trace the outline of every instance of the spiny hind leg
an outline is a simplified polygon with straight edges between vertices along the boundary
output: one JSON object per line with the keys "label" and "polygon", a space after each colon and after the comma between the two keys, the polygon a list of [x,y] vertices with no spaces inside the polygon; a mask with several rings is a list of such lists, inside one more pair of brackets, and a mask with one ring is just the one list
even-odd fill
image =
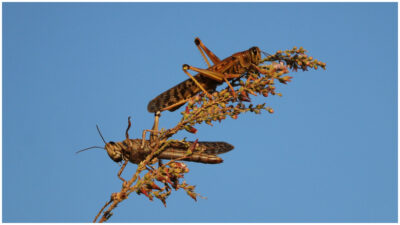
{"label": "spiny hind leg", "polygon": [[[241,74],[225,74],[215,71],[204,69],[202,69],[187,65],[188,64],[184,64],[183,66],[183,70],[189,75],[191,75],[185,70],[192,70],[198,72],[207,77],[221,83],[221,82],[225,81],[231,90],[234,97],[236,97],[235,91],[234,90],[228,79],[237,78],[241,76]],[[204,88],[199,84],[197,82],[194,78],[191,77],[195,82],[202,90],[209,95],[207,92],[205,92]]]}
{"label": "spiny hind leg", "polygon": [[154,124],[153,125],[152,130],[157,131],[158,131],[159,117],[160,119],[161,113],[160,111],[157,111],[155,114]]}
{"label": "spiny hind leg", "polygon": [[157,137],[153,134],[158,133],[159,133],[158,129],[159,119],[160,115],[161,117],[161,113],[162,112],[158,111],[155,113],[155,117],[153,126],[151,130],[147,129],[143,131],[142,135],[142,139],[141,148],[143,149],[145,145],[146,139],[146,133],[149,132],[150,134],[150,142],[152,142],[156,141]]}
{"label": "spiny hind leg", "polygon": [[155,114],[154,122],[151,133],[150,137],[150,141],[155,141],[156,137],[154,134],[156,132],[158,132],[159,119],[161,115],[161,112],[159,111],[158,110]]}
{"label": "spiny hind leg", "polygon": [[182,67],[183,70],[195,83],[203,92],[204,93],[211,98],[211,96],[198,81],[190,74],[187,70],[191,69],[192,70],[191,68],[192,67],[186,64],[185,63]]}
{"label": "spiny hind leg", "polygon": [[185,99],[184,99],[174,104],[173,104],[161,109],[160,111],[171,110],[173,110],[171,109],[175,110],[175,108],[179,108],[180,106],[184,104],[191,99],[189,98]]}
{"label": "spiny hind leg", "polygon": [[196,37],[194,41],[200,52],[208,65],[208,67],[212,67],[211,66],[205,54],[210,58],[214,65],[220,62],[221,60],[211,51],[206,47],[198,37]]}

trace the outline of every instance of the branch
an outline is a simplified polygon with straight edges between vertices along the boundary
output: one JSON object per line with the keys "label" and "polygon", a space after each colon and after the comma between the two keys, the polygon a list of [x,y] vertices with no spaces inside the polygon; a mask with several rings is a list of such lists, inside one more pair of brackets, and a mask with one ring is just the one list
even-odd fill
{"label": "branch", "polygon": [[[235,88],[233,92],[227,87],[208,96],[204,94],[196,95],[191,99],[183,112],[181,112],[182,118],[175,127],[166,130],[162,129],[152,143],[150,144],[151,152],[144,160],[139,163],[136,171],[132,176],[130,180],[126,181],[120,176],[125,167],[124,165],[119,172],[118,177],[123,181],[122,186],[120,191],[112,194],[110,200],[101,209],[93,221],[94,223],[103,212],[103,215],[98,222],[106,222],[112,215],[112,210],[116,208],[120,202],[128,198],[131,193],[143,194],[152,201],[154,197],[158,198],[166,207],[166,199],[172,192],[172,188],[175,190],[182,189],[186,191],[189,196],[195,200],[200,195],[194,192],[194,186],[189,185],[183,180],[184,174],[189,172],[188,168],[184,163],[176,162],[189,157],[194,151],[203,152],[196,147],[197,141],[192,145],[187,147],[187,151],[185,155],[177,159],[171,160],[165,164],[161,164],[157,157],[161,153],[168,147],[171,142],[179,142],[187,144],[185,141],[180,141],[169,139],[174,135],[181,130],[185,130],[191,133],[196,133],[197,129],[193,126],[197,124],[205,123],[212,126],[215,121],[220,122],[228,117],[228,116],[236,120],[240,114],[247,112],[259,114],[263,111],[274,113],[272,108],[266,106],[266,103],[255,105],[251,104],[251,97],[256,96],[260,96],[267,97],[271,95],[283,96],[276,91],[276,81],[285,85],[292,80],[292,76],[283,76],[289,73],[292,69],[295,73],[298,69],[306,71],[310,68],[318,69],[319,68],[326,69],[326,64],[317,60],[312,57],[305,54],[306,50],[301,47],[299,48],[295,47],[291,50],[279,51],[263,59],[261,65],[254,65],[239,78],[231,80],[231,86]],[[148,171],[141,177],[140,174],[146,170]],[[126,131],[127,140],[129,137]],[[158,167],[154,164],[159,163]],[[107,210],[103,211],[108,206]]]}

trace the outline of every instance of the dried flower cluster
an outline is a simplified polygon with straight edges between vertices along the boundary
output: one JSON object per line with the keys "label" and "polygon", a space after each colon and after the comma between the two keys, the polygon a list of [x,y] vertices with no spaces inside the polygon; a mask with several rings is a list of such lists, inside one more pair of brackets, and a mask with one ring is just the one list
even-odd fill
{"label": "dried flower cluster", "polygon": [[266,107],[265,103],[255,105],[251,104],[251,96],[261,95],[265,97],[272,95],[283,96],[276,92],[276,80],[280,83],[286,84],[291,81],[292,76],[285,76],[291,71],[298,71],[298,69],[306,71],[310,68],[318,69],[318,67],[325,69],[326,64],[317,60],[312,57],[305,54],[306,50],[301,47],[298,50],[295,46],[292,50],[280,51],[273,55],[270,55],[261,61],[264,63],[269,61],[270,64],[258,66],[261,71],[248,71],[241,77],[233,82],[232,86],[236,86],[235,93],[230,92],[228,87],[218,92],[214,92],[211,98],[203,94],[198,95],[191,99],[182,115],[183,115],[181,122],[185,123],[184,129],[193,133],[197,132],[193,125],[204,122],[210,126],[214,120],[220,122],[228,116],[236,120],[239,114],[246,112],[253,112],[259,115],[263,109],[270,113],[274,112],[271,107]]}
{"label": "dried flower cluster", "polygon": [[[305,54],[306,50],[301,47],[300,48],[294,47],[293,49],[284,51],[278,51],[273,55],[267,56],[258,67],[248,71],[240,77],[231,81],[234,91],[227,88],[214,92],[211,97],[204,94],[197,95],[191,99],[182,114],[182,118],[178,124],[173,128],[169,129],[163,129],[155,134],[152,139],[151,145],[152,153],[147,156],[143,161],[139,163],[135,173],[129,181],[126,181],[120,176],[128,161],[125,161],[118,175],[123,182],[120,192],[113,193],[110,199],[100,211],[93,222],[96,222],[98,218],[106,207],[110,205],[108,209],[104,212],[99,222],[103,222],[108,220],[112,214],[112,210],[132,193],[142,194],[151,200],[157,197],[166,207],[166,200],[173,190],[183,189],[192,198],[196,200],[199,195],[194,191],[195,187],[186,183],[183,179],[185,173],[189,172],[188,166],[181,162],[176,162],[191,155],[195,151],[202,151],[197,148],[197,139],[191,146],[184,140],[174,140],[170,139],[174,134],[183,129],[192,133],[196,133],[195,125],[204,123],[211,125],[216,121],[220,122],[228,117],[235,119],[242,113],[247,112],[251,112],[259,114],[264,110],[270,113],[274,112],[272,108],[267,107],[265,103],[255,105],[251,104],[251,96],[256,96],[261,95],[265,97],[272,95],[282,96],[276,90],[276,82],[286,84],[291,81],[292,77],[287,75],[290,71],[298,71],[298,69],[305,71],[311,68],[317,69],[320,68],[325,69],[326,64],[317,60],[312,57]],[[173,142],[180,142],[187,145],[187,152],[185,156],[179,159],[171,160],[163,164],[157,159],[157,155],[167,148]]]}

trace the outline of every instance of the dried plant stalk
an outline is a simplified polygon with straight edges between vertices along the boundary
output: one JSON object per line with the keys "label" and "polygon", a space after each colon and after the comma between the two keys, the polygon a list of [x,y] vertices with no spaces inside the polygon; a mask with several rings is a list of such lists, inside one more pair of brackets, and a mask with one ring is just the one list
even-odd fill
{"label": "dried plant stalk", "polygon": [[[265,57],[258,66],[262,71],[256,70],[248,70],[239,77],[230,81],[230,85],[220,91],[216,91],[210,95],[201,94],[197,95],[191,99],[183,112],[181,112],[182,117],[176,126],[170,129],[163,129],[155,134],[150,145],[151,151],[138,165],[137,170],[128,181],[122,178],[121,174],[129,159],[126,159],[118,174],[123,183],[120,191],[112,194],[110,199],[102,208],[92,222],[106,222],[112,215],[112,210],[116,208],[122,201],[128,198],[131,193],[143,194],[152,201],[155,198],[159,199],[166,207],[166,199],[171,195],[172,191],[182,189],[192,198],[196,201],[199,194],[194,191],[195,187],[186,183],[183,179],[185,173],[189,172],[188,167],[183,163],[179,161],[191,156],[195,150],[201,153],[205,149],[199,149],[197,145],[197,140],[189,146],[184,140],[181,141],[169,139],[182,129],[192,133],[196,133],[195,124],[205,123],[212,126],[215,121],[220,122],[228,117],[235,119],[242,113],[249,112],[259,114],[264,110],[270,113],[274,112],[272,108],[268,107],[265,103],[255,105],[251,104],[251,96],[257,96],[261,95],[265,97],[272,95],[282,96],[276,90],[276,80],[280,83],[286,84],[291,81],[292,77],[285,75],[292,71],[296,71],[300,70],[305,71],[312,68],[317,69],[319,68],[326,69],[326,64],[317,60],[312,57],[307,55],[305,49],[295,47],[290,50],[278,51],[275,54]],[[171,160],[164,164],[160,163],[158,157],[172,142],[178,142],[187,145],[187,149],[186,154],[179,158]],[[127,139],[129,139],[128,133],[126,133]]]}

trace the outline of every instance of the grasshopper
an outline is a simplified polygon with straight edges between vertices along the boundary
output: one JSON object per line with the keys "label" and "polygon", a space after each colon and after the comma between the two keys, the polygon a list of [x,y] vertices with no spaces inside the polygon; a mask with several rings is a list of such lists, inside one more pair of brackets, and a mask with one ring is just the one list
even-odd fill
{"label": "grasshopper", "polygon": [[[178,109],[192,97],[201,92],[202,92],[210,96],[209,92],[213,92],[216,90],[217,86],[223,84],[223,82],[227,83],[233,94],[235,97],[235,93],[232,86],[229,81],[235,78],[240,78],[245,73],[251,70],[265,75],[267,71],[257,66],[261,63],[261,53],[268,54],[263,52],[257,47],[252,47],[247,50],[233,54],[233,55],[221,60],[203,44],[199,38],[195,38],[195,43],[203,57],[208,65],[208,69],[202,69],[185,64],[183,65],[182,69],[190,78],[171,88],[161,94],[149,102],[148,107],[148,111],[153,113],[168,110],[172,112]],[[195,75],[191,75],[188,71],[188,69],[199,73]],[[214,65],[210,64],[206,56],[207,55]]]}
{"label": "grasshopper", "polygon": [[[221,154],[232,150],[235,147],[225,142],[184,142],[170,142],[165,150],[155,157],[159,159],[179,159],[185,161],[196,162],[210,164],[216,164],[224,162],[217,154]],[[146,158],[152,151],[152,141],[154,144],[154,141],[145,140],[145,132],[149,130],[144,130],[142,139],[130,139],[128,133],[131,124],[128,118],[128,127],[126,131],[126,139],[121,142],[115,142],[111,141],[107,143],[102,135],[98,126],[96,126],[100,136],[105,144],[105,147],[94,146],[78,151],[77,153],[95,148],[105,149],[111,159],[115,162],[128,161],[135,164],[138,164]],[[195,146],[193,145],[198,145],[191,154],[187,154],[188,146]]]}

